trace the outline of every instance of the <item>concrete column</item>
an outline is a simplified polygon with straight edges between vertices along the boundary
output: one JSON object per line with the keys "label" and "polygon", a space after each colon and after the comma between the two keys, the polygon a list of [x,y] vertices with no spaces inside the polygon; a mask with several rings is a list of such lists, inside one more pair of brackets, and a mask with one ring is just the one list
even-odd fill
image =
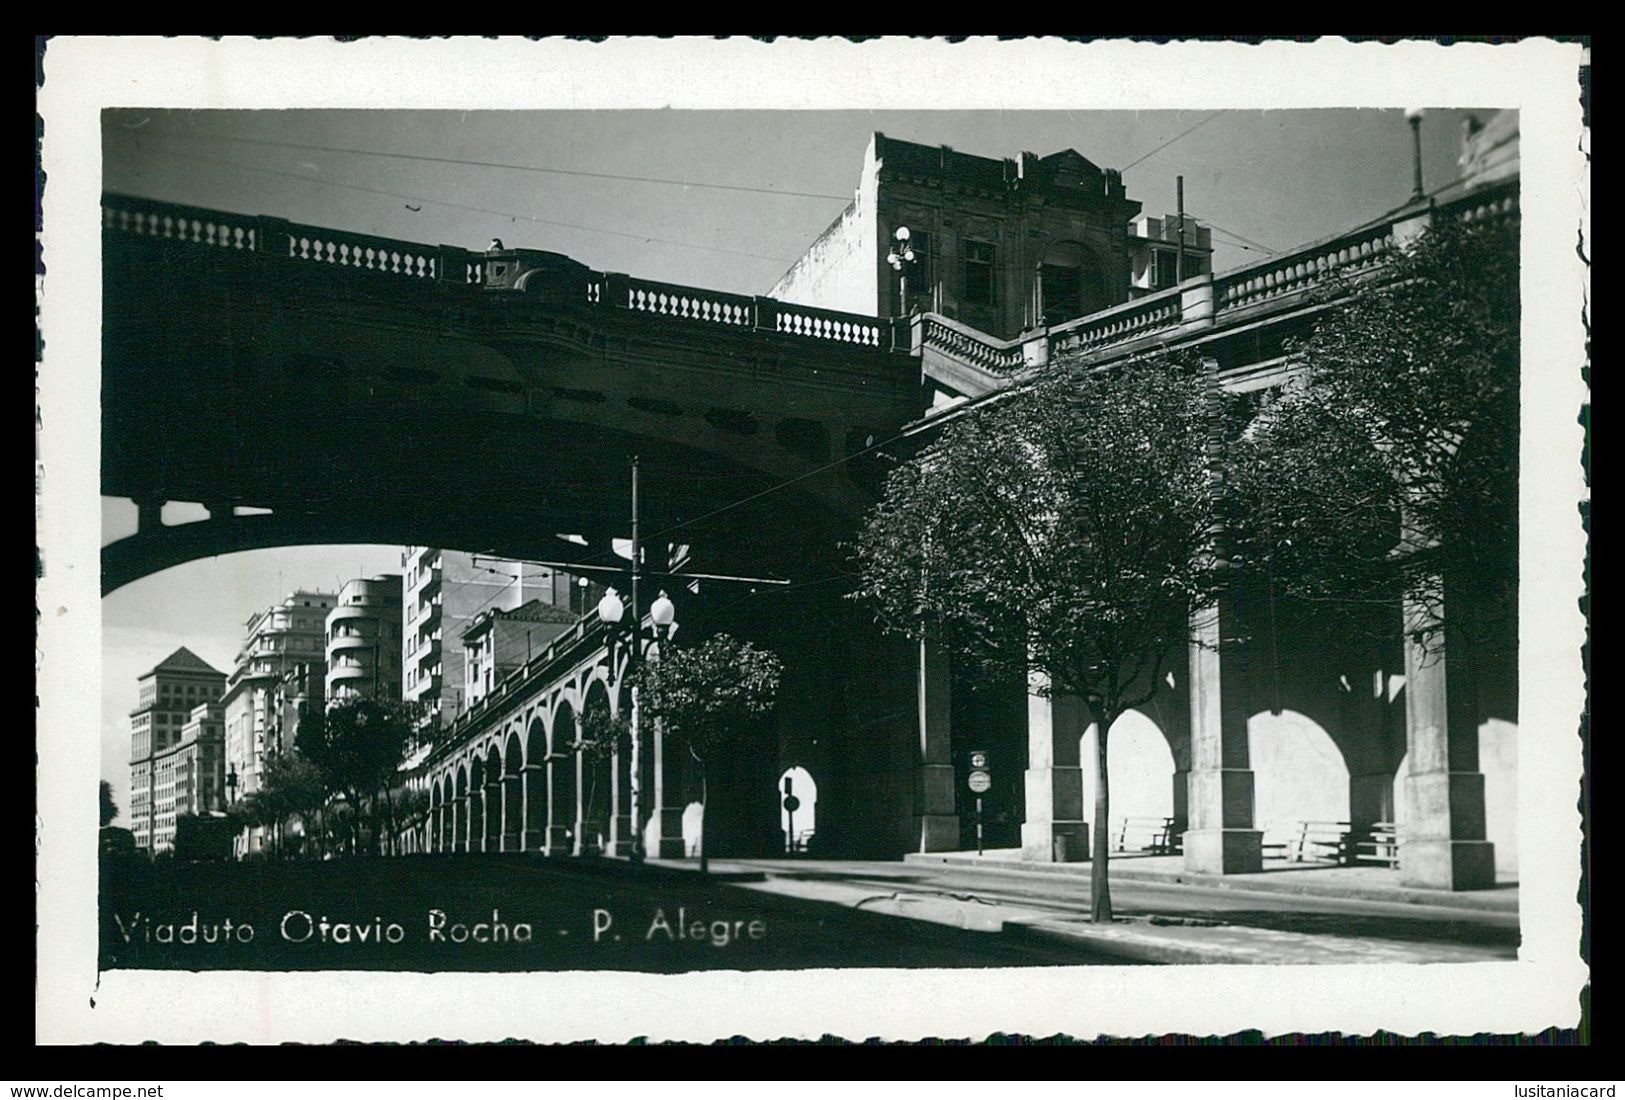
{"label": "concrete column", "polygon": [[1025,773],[1026,816],[1021,828],[1022,858],[1042,862],[1075,862],[1089,859],[1089,828],[1083,808],[1083,774],[1080,757],[1082,736],[1088,724],[1087,708],[1076,696],[1047,697],[1048,675],[1036,670],[1029,674],[1028,709],[1028,767]]}
{"label": "concrete column", "polygon": [[1193,615],[1189,663],[1192,749],[1188,788],[1189,827],[1183,838],[1185,867],[1192,872],[1224,874],[1255,872],[1262,869],[1262,832],[1254,828],[1254,777],[1249,765],[1247,651],[1242,622],[1235,601],[1228,596]]}
{"label": "concrete column", "polygon": [[951,693],[947,652],[936,641],[920,640],[918,650],[917,673],[917,749],[912,820],[910,824],[911,848],[918,852],[950,851],[959,848],[960,834],[959,819],[955,809],[954,771],[952,761],[950,713]]}
{"label": "concrete column", "polygon": [[521,775],[505,775],[502,781],[503,798],[502,837],[502,851],[515,852],[522,850],[522,842],[524,802]]}
{"label": "concrete column", "polygon": [[161,510],[164,503],[163,499],[147,498],[141,498],[134,501],[138,512],[138,533],[154,534],[162,528]]}
{"label": "concrete column", "polygon": [[619,856],[630,856],[633,844],[633,827],[630,811],[630,779],[628,754],[618,742],[612,751],[611,768],[612,779],[611,794],[610,846],[612,854]]}
{"label": "concrete column", "polygon": [[1402,881],[1408,885],[1455,890],[1492,887],[1495,881],[1493,844],[1487,841],[1484,783],[1478,760],[1478,716],[1471,667],[1458,631],[1447,622],[1443,630],[1432,625],[1432,613],[1419,601],[1407,600],[1404,609],[1405,628],[1406,710],[1409,775],[1405,829],[1399,853]]}
{"label": "concrete column", "polygon": [[1186,330],[1212,327],[1214,323],[1214,290],[1211,272],[1185,279],[1181,286],[1181,327]]}
{"label": "concrete column", "polygon": [[583,756],[579,750],[572,752],[566,766],[572,770],[574,777],[574,805],[572,810],[573,834],[572,854],[578,856],[592,854],[587,835],[586,803],[586,779]]}
{"label": "concrete column", "polygon": [[505,807],[505,793],[501,775],[498,774],[487,780],[485,791],[484,850],[488,852],[497,852],[502,850]]}
{"label": "concrete column", "polygon": [[545,816],[547,808],[545,769],[543,765],[534,763],[523,766],[522,777],[523,818],[521,841],[521,851],[542,851],[545,846]]}
{"label": "concrete column", "polygon": [[544,850],[547,855],[570,855],[571,829],[567,819],[571,809],[561,776],[561,769],[572,765],[569,756],[562,754],[550,754],[547,759],[548,787],[547,825],[544,840]]}
{"label": "concrete column", "polygon": [[459,796],[453,798],[447,805],[447,850],[455,853],[463,850],[460,843],[461,837],[460,831],[462,818],[466,811],[464,805],[465,797]]}
{"label": "concrete column", "polygon": [[1172,816],[1174,820],[1171,832],[1174,843],[1181,843],[1180,839],[1189,827],[1189,769],[1179,769],[1176,764],[1176,769],[1172,777]]}
{"label": "concrete column", "polygon": [[680,750],[666,746],[662,722],[655,720],[653,724],[653,789],[652,812],[646,836],[648,855],[658,858],[681,858],[684,854],[682,831],[683,798],[682,793]]}

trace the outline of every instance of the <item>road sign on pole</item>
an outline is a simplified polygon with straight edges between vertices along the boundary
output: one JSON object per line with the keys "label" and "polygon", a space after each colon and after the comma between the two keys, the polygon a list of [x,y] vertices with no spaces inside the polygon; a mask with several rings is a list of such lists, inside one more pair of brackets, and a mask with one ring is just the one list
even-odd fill
{"label": "road sign on pole", "polygon": [[989,772],[982,770],[975,770],[968,775],[968,785],[971,791],[979,795],[988,791],[991,786],[991,778]]}

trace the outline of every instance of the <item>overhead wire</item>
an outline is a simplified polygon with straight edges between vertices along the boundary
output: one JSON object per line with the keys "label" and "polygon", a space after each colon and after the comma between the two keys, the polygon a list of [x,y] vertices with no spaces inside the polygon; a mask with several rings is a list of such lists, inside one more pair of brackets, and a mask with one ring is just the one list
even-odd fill
{"label": "overhead wire", "polygon": [[192,139],[423,162],[588,178],[804,198],[850,200],[851,195],[809,192],[756,186],[642,176],[499,162],[475,160],[299,142],[216,135],[160,135],[152,135],[160,140],[183,140]]}
{"label": "overhead wire", "polygon": [[1221,110],[1204,118],[1180,133],[1162,143],[1135,160],[1124,166],[1118,171],[1125,172],[1142,162],[1225,113]]}
{"label": "overhead wire", "polygon": [[430,197],[419,193],[408,193],[327,179],[231,160],[176,154],[173,159],[266,174],[312,184],[407,200],[414,200],[448,208],[524,220],[540,224],[618,237],[650,243],[655,242],[686,248],[786,263],[791,262],[795,257],[776,256],[676,240],[645,234],[620,231],[544,218],[520,212],[495,209]]}

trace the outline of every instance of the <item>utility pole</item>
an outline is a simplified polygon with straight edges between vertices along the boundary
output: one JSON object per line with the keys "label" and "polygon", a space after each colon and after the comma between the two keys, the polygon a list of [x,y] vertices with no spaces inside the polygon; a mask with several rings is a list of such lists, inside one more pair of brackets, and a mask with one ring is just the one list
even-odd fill
{"label": "utility pole", "polygon": [[[629,677],[635,675],[641,655],[641,615],[639,599],[640,559],[638,480],[638,456],[631,457],[631,530],[630,631],[631,643],[627,671]],[[641,812],[641,705],[635,685],[632,689],[629,810],[632,832],[629,858],[633,863],[644,860]]]}
{"label": "utility pole", "polygon": [[1176,178],[1176,200],[1178,220],[1178,232],[1176,259],[1176,285],[1184,280],[1185,255],[1185,218],[1183,176],[1179,174]]}

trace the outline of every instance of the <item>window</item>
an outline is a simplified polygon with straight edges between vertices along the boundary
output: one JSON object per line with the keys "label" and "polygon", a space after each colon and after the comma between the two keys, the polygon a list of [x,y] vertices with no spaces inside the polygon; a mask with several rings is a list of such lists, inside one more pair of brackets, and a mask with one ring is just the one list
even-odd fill
{"label": "window", "polygon": [[1176,253],[1159,250],[1155,253],[1157,269],[1155,283],[1156,287],[1172,287],[1178,280],[1178,259]]}
{"label": "window", "polygon": [[995,246],[988,242],[965,241],[963,254],[964,300],[969,304],[994,305],[994,292]]}

